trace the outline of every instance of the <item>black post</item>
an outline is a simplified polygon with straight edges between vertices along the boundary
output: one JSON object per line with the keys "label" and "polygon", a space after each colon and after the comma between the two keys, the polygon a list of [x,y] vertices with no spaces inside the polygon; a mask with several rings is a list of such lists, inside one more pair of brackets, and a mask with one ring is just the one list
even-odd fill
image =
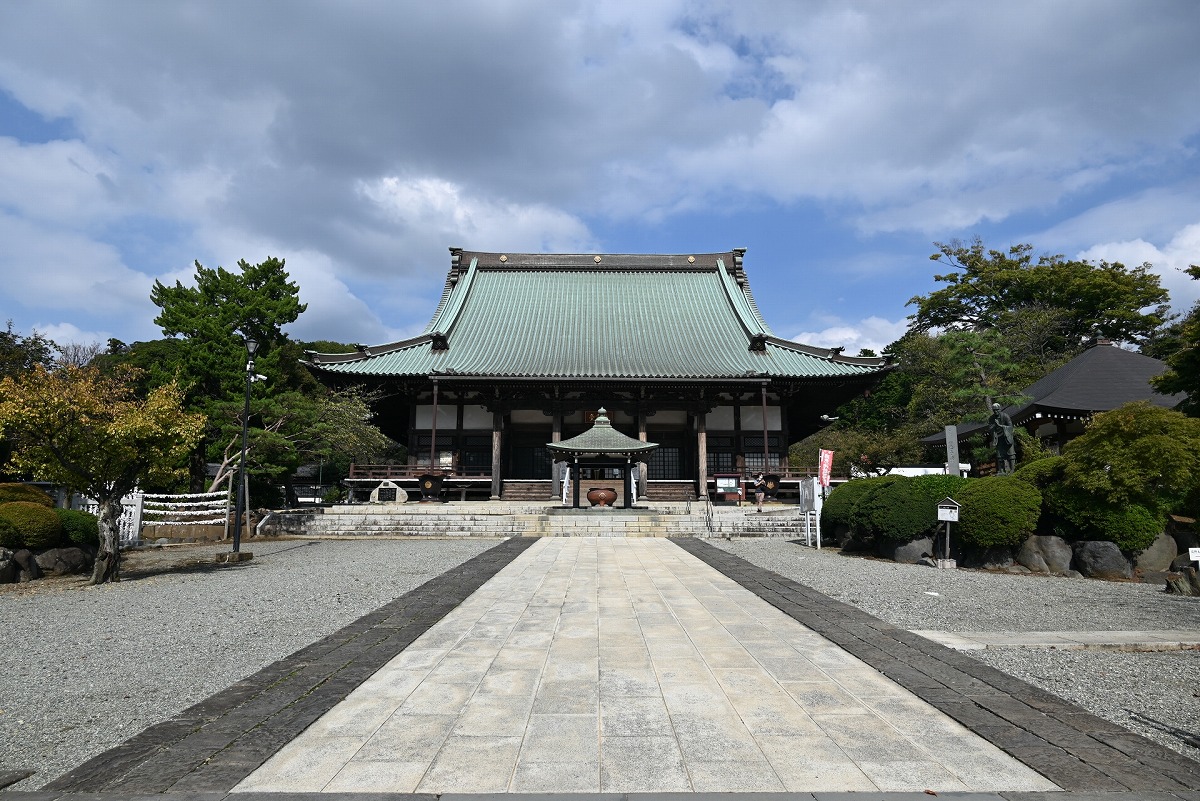
{"label": "black post", "polygon": [[235,505],[235,526],[233,536],[232,551],[236,553],[240,551],[240,538],[246,486],[246,463],[248,439],[248,422],[251,386],[254,367],[254,356],[257,349],[257,341],[248,338],[245,343],[248,355],[246,370],[244,407],[242,418],[242,429],[241,452],[239,463],[239,475],[237,495]]}

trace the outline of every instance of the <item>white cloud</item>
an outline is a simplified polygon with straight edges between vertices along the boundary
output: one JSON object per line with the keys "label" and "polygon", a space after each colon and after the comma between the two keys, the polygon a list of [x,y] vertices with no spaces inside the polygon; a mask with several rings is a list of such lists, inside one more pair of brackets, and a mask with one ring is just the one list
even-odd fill
{"label": "white cloud", "polygon": [[907,329],[909,321],[905,319],[897,321],[891,321],[878,317],[870,317],[859,321],[857,324],[845,323],[834,324],[821,330],[803,331],[791,337],[793,341],[825,348],[844,347],[846,355],[856,355],[863,349],[869,349],[881,355],[889,345],[901,337]]}
{"label": "white cloud", "polygon": [[495,201],[474,197],[452,182],[435,178],[404,179],[397,177],[386,177],[359,183],[359,192],[398,225],[411,232],[409,242],[417,251],[446,253],[447,243],[467,243],[471,249],[494,251],[512,250],[518,252],[587,252],[597,247],[584,223],[574,216],[542,204],[521,204],[509,201]]}
{"label": "white cloud", "polygon": [[1162,285],[1170,292],[1172,307],[1177,312],[1187,312],[1200,298],[1200,282],[1191,278],[1184,270],[1191,265],[1200,263],[1200,221],[1178,230],[1171,239],[1161,246],[1157,246],[1142,239],[1108,242],[1095,245],[1078,254],[1076,258],[1094,261],[1120,262],[1130,267],[1151,263],[1154,272],[1160,276]]}
{"label": "white cloud", "polygon": [[49,324],[35,324],[32,328],[57,344],[64,346],[69,344],[88,345],[96,343],[105,344],[113,335],[107,331],[85,331],[80,329],[72,323],[62,322]]}

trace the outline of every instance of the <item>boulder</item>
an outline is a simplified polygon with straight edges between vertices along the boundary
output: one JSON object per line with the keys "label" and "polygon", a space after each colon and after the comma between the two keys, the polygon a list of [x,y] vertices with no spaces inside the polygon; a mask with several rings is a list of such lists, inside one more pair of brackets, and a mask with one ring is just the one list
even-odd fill
{"label": "boulder", "polygon": [[1193,560],[1191,560],[1189,552],[1184,552],[1175,557],[1171,562],[1170,571],[1175,572],[1180,572],[1185,571],[1194,565]]}
{"label": "boulder", "polygon": [[23,583],[35,580],[41,577],[41,572],[37,564],[35,556],[31,551],[23,549],[15,552],[13,556],[13,561],[19,566],[19,571],[17,580]]}
{"label": "boulder", "polygon": [[13,558],[13,552],[7,549],[0,548],[0,584],[15,583],[18,579],[19,567]]}
{"label": "boulder", "polygon": [[1066,572],[1070,569],[1073,553],[1071,546],[1062,537],[1054,536],[1032,535],[1022,544],[1016,556],[1016,561],[1033,572],[1058,575]]}
{"label": "boulder", "polygon": [[898,563],[911,564],[922,563],[923,557],[933,554],[933,542],[931,538],[923,538],[907,543],[889,546],[887,556]]}
{"label": "boulder", "polygon": [[1136,555],[1134,562],[1134,567],[1147,572],[1153,571],[1157,572],[1168,571],[1171,567],[1172,562],[1179,553],[1175,538],[1163,532],[1148,547]]}
{"label": "boulder", "polygon": [[1086,577],[1105,579],[1131,579],[1133,575],[1131,563],[1114,543],[1106,541],[1082,541],[1074,544],[1074,567]]}
{"label": "boulder", "polygon": [[77,547],[54,548],[43,552],[35,557],[36,564],[45,575],[66,575],[82,573],[87,571],[91,565],[91,560],[85,551]]}

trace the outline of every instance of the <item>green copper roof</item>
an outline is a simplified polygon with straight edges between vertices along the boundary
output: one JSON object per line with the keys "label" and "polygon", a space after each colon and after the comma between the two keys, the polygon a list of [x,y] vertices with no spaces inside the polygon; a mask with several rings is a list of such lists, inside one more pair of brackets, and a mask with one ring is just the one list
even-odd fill
{"label": "green copper roof", "polygon": [[717,379],[759,377],[826,377],[863,375],[883,370],[884,360],[842,357],[838,352],[776,338],[761,317],[741,265],[741,251],[717,254],[673,255],[568,255],[469,253],[456,251],[443,296],[425,333],[410,340],[366,348],[355,354],[309,354],[315,368],[332,373],[362,376],[427,376],[436,374],[489,378],[631,379]]}
{"label": "green copper roof", "polygon": [[646,456],[658,447],[657,443],[646,442],[632,438],[613,428],[604,408],[600,408],[592,428],[574,437],[555,443],[547,443],[547,448],[553,453],[570,456],[597,455],[622,455],[634,457]]}

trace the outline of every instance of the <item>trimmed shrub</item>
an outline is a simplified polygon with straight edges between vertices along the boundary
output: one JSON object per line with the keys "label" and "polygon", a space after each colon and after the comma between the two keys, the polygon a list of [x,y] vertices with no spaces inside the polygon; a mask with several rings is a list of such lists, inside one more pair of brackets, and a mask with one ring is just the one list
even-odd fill
{"label": "trimmed shrub", "polygon": [[6,548],[12,550],[18,550],[24,547],[22,536],[15,526],[6,519],[0,517],[0,547]]}
{"label": "trimmed shrub", "polygon": [[1014,471],[1012,477],[1026,482],[1042,490],[1055,483],[1061,481],[1065,464],[1063,457],[1059,456],[1050,456],[1023,465]]}
{"label": "trimmed shrub", "polygon": [[63,543],[63,527],[57,514],[51,509],[34,502],[15,502],[0,504],[0,517],[6,520],[18,531],[24,547],[33,550],[42,550],[55,547]]}
{"label": "trimmed shrub", "polygon": [[965,542],[980,548],[1018,545],[1035,530],[1041,512],[1042,494],[1031,484],[1006,475],[970,480],[960,491],[960,520],[953,530]]}
{"label": "trimmed shrub", "polygon": [[1165,516],[1139,504],[1128,504],[1120,505],[1098,502],[1091,494],[1057,486],[1047,492],[1047,505],[1052,513],[1064,522],[1063,529],[1070,532],[1069,539],[1112,541],[1122,552],[1131,553],[1144,550],[1165,530]]}
{"label": "trimmed shrub", "polygon": [[98,521],[96,516],[84,511],[57,508],[53,510],[60,519],[66,538],[76,545],[84,547],[99,547],[99,538]]}
{"label": "trimmed shrub", "polygon": [[854,507],[863,493],[870,489],[869,479],[855,479],[835,487],[823,503],[821,515],[821,525],[823,530],[833,531],[836,527],[843,526],[849,528]]}
{"label": "trimmed shrub", "polygon": [[39,504],[48,508],[52,508],[54,504],[53,498],[36,486],[19,483],[0,483],[0,504],[14,502],[30,502]]}
{"label": "trimmed shrub", "polygon": [[937,504],[948,496],[953,497],[969,480],[958,476],[934,475],[903,477],[871,494],[861,511],[868,533],[877,538],[897,543],[907,543],[933,534],[937,527]]}
{"label": "trimmed shrub", "polygon": [[872,537],[870,522],[875,513],[874,497],[885,488],[904,479],[901,476],[886,476],[857,480],[864,485],[857,500],[850,512],[849,525],[852,531],[860,537]]}

